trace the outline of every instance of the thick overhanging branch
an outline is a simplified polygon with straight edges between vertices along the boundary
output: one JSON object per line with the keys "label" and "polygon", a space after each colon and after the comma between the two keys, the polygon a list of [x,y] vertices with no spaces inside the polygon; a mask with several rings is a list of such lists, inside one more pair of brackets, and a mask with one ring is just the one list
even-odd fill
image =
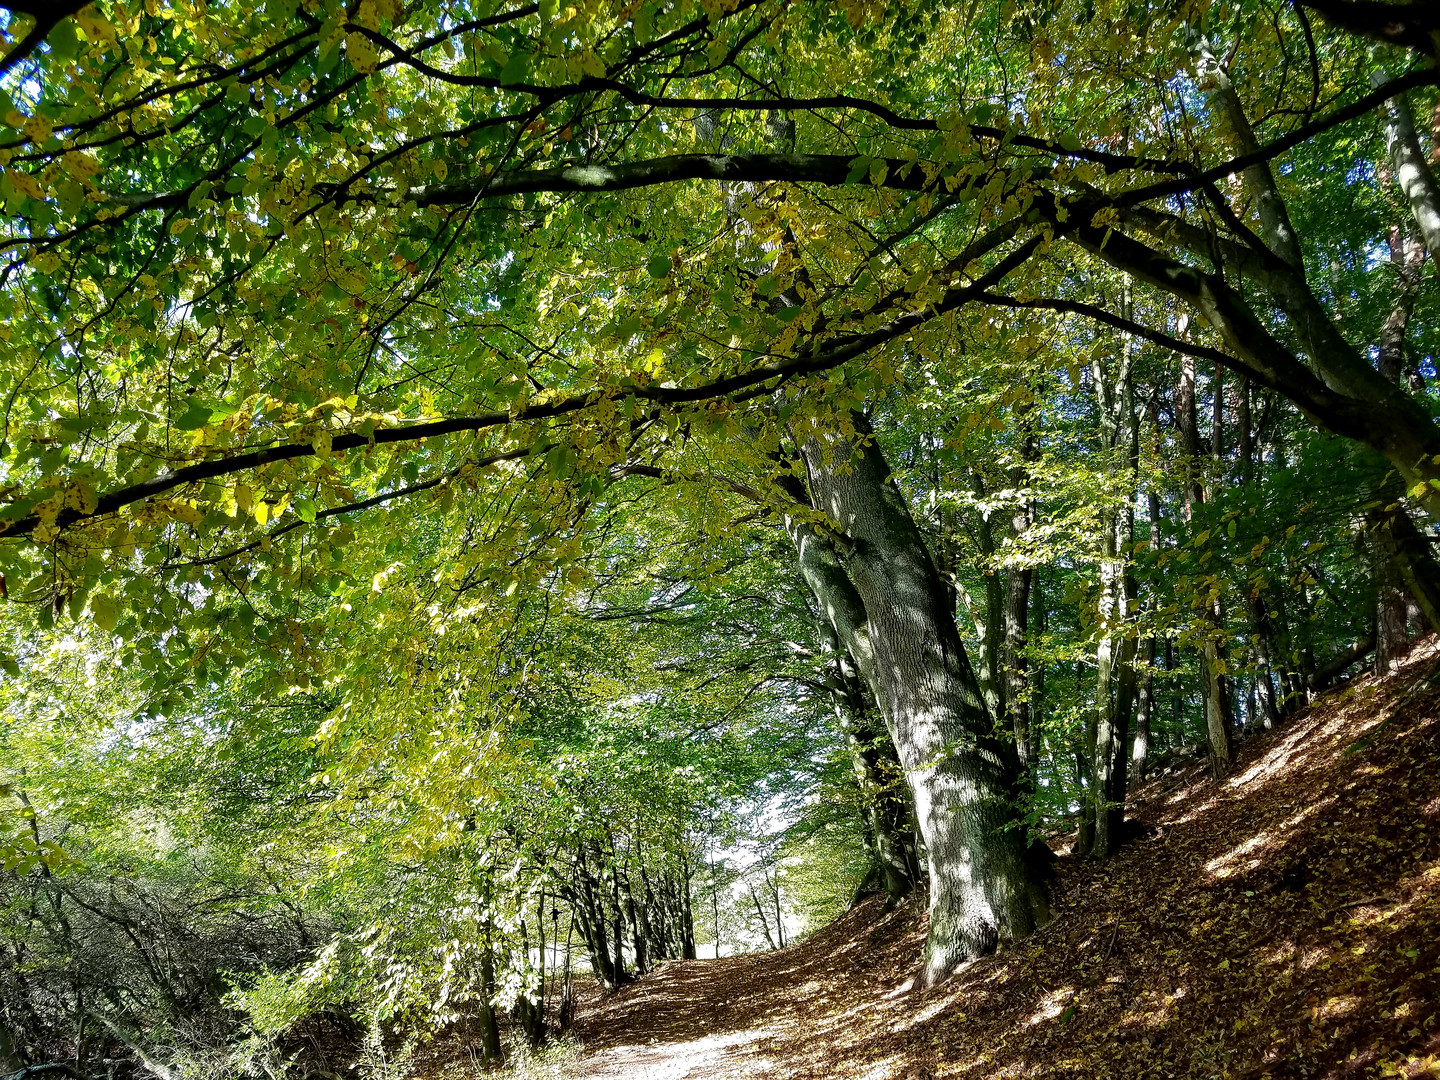
{"label": "thick overhanging branch", "polygon": [[[366,190],[353,178],[345,183],[315,186],[314,193],[325,199],[372,201],[401,198],[426,207],[471,206],[476,200],[537,193],[608,193],[693,180],[758,183],[781,182],[842,186],[851,182],[857,156],[843,154],[740,153],[736,154],[679,154],[632,162],[505,170],[404,190]],[[1440,85],[1440,67],[1412,72],[1387,82],[1356,100],[1255,150],[1205,170],[1197,170],[1190,162],[1163,163],[1134,158],[1134,167],[1180,174],[1174,179],[1138,187],[1112,196],[1115,206],[1127,207],[1194,191],[1254,165],[1270,161],[1319,134],[1369,112],[1396,95],[1421,86]],[[936,177],[937,165],[887,157],[873,162],[885,165],[885,176],[878,186],[903,190],[946,189],[947,185]],[[170,192],[109,192],[106,200],[134,211],[172,208],[185,204],[194,187]],[[1032,179],[1043,178],[1049,170],[1041,165],[1031,171]],[[1045,143],[1046,152],[1062,157],[1069,153]],[[1022,137],[1011,136],[1010,144],[1023,145]],[[870,184],[868,169],[859,183]]]}
{"label": "thick overhanging branch", "polygon": [[[607,397],[632,397],[652,405],[652,415],[660,416],[665,409],[722,399],[741,400],[763,392],[765,386],[837,368],[875,348],[908,335],[931,319],[956,309],[996,285],[1027,260],[1041,241],[1035,236],[1018,247],[970,285],[951,288],[934,307],[897,318],[889,326],[834,342],[823,350],[817,342],[812,351],[763,364],[727,377],[687,387],[647,386],[598,389],[528,406],[512,413],[496,411],[434,420],[401,427],[378,429],[370,433],[348,432],[331,437],[330,452],[338,453],[373,445],[407,443],[459,433],[473,433],[569,415],[590,407]],[[186,485],[253,470],[272,463],[309,457],[318,453],[314,442],[284,444],[200,462],[100,495],[92,512],[66,508],[55,517],[53,526],[62,529],[104,516]],[[27,537],[43,523],[40,515],[30,514],[0,529],[0,539]]]}
{"label": "thick overhanging branch", "polygon": [[1418,404],[1399,390],[1384,384],[1372,398],[1360,399],[1342,394],[1327,386],[1267,330],[1244,301],[1222,278],[1172,259],[1124,234],[1085,224],[1074,230],[1074,239],[1094,255],[1135,278],[1188,302],[1220,334],[1235,357],[1220,361],[1287,398],[1320,426],[1384,453],[1409,472],[1421,458],[1440,452],[1440,433]]}
{"label": "thick overhanging branch", "polygon": [[1341,30],[1377,41],[1413,50],[1433,59],[1440,59],[1440,9],[1430,0],[1416,0],[1410,3],[1387,3],[1374,0],[1294,0],[1297,4],[1317,12],[1327,23]]}
{"label": "thick overhanging branch", "polygon": [[35,23],[22,39],[0,60],[0,77],[5,76],[20,63],[34,53],[58,24],[66,18],[73,16],[87,4],[90,0],[63,0],[57,3],[52,3],[45,0],[24,0],[3,6],[13,13],[30,15],[35,19]]}

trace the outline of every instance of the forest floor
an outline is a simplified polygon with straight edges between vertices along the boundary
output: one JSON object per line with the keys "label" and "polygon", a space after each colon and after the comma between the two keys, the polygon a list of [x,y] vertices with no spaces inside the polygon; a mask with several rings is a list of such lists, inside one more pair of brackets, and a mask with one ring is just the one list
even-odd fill
{"label": "forest floor", "polygon": [[1103,867],[1059,853],[1053,923],[1000,955],[969,963],[953,980],[925,994],[909,993],[925,930],[923,907],[913,902],[886,914],[875,899],[784,951],[668,964],[617,994],[589,999],[575,1024],[582,1051],[566,1075],[593,1080],[892,1078],[1067,1077],[1440,1077],[1440,645],[1431,642],[1390,678],[1359,678],[1266,735],[1242,743],[1234,776],[1216,786],[1196,759],[1138,788],[1134,804],[1142,835]]}

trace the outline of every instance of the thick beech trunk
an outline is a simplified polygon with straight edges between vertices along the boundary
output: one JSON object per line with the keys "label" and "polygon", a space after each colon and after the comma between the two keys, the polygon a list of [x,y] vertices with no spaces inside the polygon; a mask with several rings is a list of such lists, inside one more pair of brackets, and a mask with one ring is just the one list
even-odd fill
{"label": "thick beech trunk", "polygon": [[937,571],[908,508],[864,419],[856,416],[856,437],[811,438],[802,449],[814,504],[826,521],[817,525],[798,512],[787,522],[804,578],[874,694],[910,783],[930,869],[930,918],[925,960],[915,986],[928,986],[945,978],[965,959],[991,952],[1003,941],[1025,936],[1049,919],[1042,858],[1030,849],[1019,802],[1020,761],[1011,742],[996,738]]}
{"label": "thick beech trunk", "polygon": [[839,646],[829,622],[818,628],[823,646],[832,653],[832,671],[828,687],[837,721],[847,738],[855,781],[859,792],[862,823],[874,870],[893,906],[915,888],[920,878],[911,812],[903,794],[904,775],[890,738],[866,701],[861,680],[851,658]]}

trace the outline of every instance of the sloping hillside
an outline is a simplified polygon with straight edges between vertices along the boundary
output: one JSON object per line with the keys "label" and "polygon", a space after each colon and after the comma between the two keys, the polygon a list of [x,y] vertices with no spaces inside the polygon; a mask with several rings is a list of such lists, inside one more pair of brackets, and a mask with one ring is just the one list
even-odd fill
{"label": "sloping hillside", "polygon": [[871,901],[797,946],[775,953],[673,964],[582,1013],[577,1030],[586,1047],[576,1075],[619,1078],[800,1077],[1268,1077],[1440,1076],[1440,648],[1431,644],[1391,678],[1356,680],[1271,735],[1245,743],[1235,775],[1217,788],[1198,760],[1141,788],[1135,809],[1144,833],[1110,864],[1098,867],[1063,855],[1059,862],[1054,923],[1006,954],[972,963],[948,984],[923,996],[906,993],[923,935],[923,914],[915,904],[886,915]]}

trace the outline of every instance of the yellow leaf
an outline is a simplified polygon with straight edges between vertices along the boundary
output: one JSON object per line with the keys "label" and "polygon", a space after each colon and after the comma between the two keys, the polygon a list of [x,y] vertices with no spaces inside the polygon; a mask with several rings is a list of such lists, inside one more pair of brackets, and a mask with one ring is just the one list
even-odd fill
{"label": "yellow leaf", "polygon": [[20,170],[11,169],[5,172],[5,176],[15,190],[29,198],[39,201],[44,199],[45,193],[39,182],[31,175]]}
{"label": "yellow leaf", "polygon": [[103,40],[112,41],[116,40],[116,33],[114,28],[104,16],[100,13],[94,4],[78,12],[75,16],[75,21],[87,39],[93,42]]}
{"label": "yellow leaf", "polygon": [[378,58],[375,48],[364,34],[357,32],[352,32],[346,36],[345,41],[346,57],[358,73],[365,74],[372,72],[376,69]]}
{"label": "yellow leaf", "polygon": [[45,143],[50,137],[52,133],[52,125],[49,119],[37,113],[25,122],[23,129],[27,137],[37,145]]}

